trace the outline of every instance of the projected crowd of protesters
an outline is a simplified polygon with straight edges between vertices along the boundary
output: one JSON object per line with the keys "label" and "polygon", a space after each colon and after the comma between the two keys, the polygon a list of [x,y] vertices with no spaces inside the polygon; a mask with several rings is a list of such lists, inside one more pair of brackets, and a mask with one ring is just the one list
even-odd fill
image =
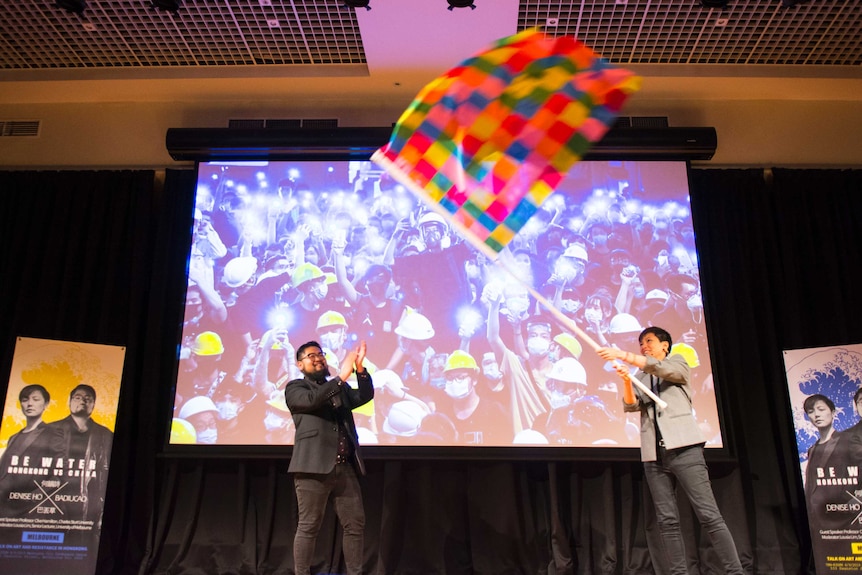
{"label": "projected crowd of protesters", "polygon": [[249,168],[216,167],[211,185],[198,188],[174,416],[194,425],[194,437],[175,437],[173,441],[224,444],[291,443],[293,425],[282,395],[285,383],[300,376],[294,360],[294,346],[313,339],[321,342],[332,370],[337,370],[344,353],[362,339],[368,342],[367,366],[378,389],[375,399],[355,414],[361,443],[432,445],[638,445],[637,422],[625,420],[616,373],[528,292],[530,285],[601,345],[631,349],[644,326],[660,325],[668,329],[693,370],[694,407],[707,437],[718,436],[718,420],[711,402],[698,400],[712,390],[707,353],[693,231],[685,197],[674,201],[621,191],[591,190],[555,193],[501,254],[507,270],[490,261],[452,229],[445,220],[369,164],[356,162],[342,179],[330,174],[306,180],[298,173],[268,187],[268,175]]}

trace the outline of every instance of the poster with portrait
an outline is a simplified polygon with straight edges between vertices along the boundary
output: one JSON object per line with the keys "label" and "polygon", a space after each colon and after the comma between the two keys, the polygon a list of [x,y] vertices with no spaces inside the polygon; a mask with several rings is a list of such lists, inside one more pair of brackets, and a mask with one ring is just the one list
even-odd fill
{"label": "poster with portrait", "polygon": [[0,425],[0,561],[6,575],[34,575],[41,574],[92,575],[95,571],[125,351],[124,347],[21,337],[17,339]]}
{"label": "poster with portrait", "polygon": [[791,350],[783,352],[798,449],[800,470],[803,479],[812,545],[817,575],[862,572],[862,485],[858,476],[862,462],[862,344],[855,345]]}

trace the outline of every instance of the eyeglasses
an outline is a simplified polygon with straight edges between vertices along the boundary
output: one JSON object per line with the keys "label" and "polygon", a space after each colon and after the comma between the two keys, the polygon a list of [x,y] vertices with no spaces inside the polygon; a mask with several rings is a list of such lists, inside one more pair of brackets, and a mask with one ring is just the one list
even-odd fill
{"label": "eyeglasses", "polygon": [[300,361],[307,359],[313,360],[320,359],[325,359],[325,354],[323,353],[308,353],[301,358],[300,357]]}
{"label": "eyeglasses", "polygon": [[82,402],[87,403],[94,403],[95,401],[94,397],[89,396],[77,395],[78,394],[71,396],[71,399]]}

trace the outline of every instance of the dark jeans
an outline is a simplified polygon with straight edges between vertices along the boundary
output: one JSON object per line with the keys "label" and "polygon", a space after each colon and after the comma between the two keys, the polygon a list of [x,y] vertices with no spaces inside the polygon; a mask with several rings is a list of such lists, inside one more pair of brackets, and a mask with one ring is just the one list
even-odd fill
{"label": "dark jeans", "polygon": [[323,475],[299,473],[295,474],[294,479],[298,505],[298,525],[294,543],[294,566],[296,575],[309,575],[317,536],[321,525],[329,498],[332,497],[338,518],[343,530],[343,551],[348,575],[360,575],[362,570],[363,556],[363,535],[365,518],[359,482],[351,464],[337,464],[331,473]]}
{"label": "dark jeans", "polygon": [[645,475],[654,502],[657,520],[667,558],[673,574],[684,575],[688,573],[684,543],[680,527],[679,512],[674,488],[676,481],[683,488],[699,521],[707,532],[711,543],[724,566],[724,573],[737,575],[743,572],[733,540],[716,503],[709,479],[701,445],[670,450],[660,449],[660,461],[644,462]]}

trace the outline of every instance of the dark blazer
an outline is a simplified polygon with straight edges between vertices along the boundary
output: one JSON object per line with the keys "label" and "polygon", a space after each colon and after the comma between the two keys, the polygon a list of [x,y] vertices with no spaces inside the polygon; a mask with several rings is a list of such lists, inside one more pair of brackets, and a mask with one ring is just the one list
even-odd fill
{"label": "dark blazer", "polygon": [[[358,388],[354,390],[337,376],[321,383],[307,377],[290,381],[285,389],[285,400],[295,422],[296,432],[292,456],[289,466],[289,472],[328,474],[335,467],[338,438],[338,416],[343,419],[348,429],[348,438],[353,442],[356,471],[364,475],[364,465],[361,456],[352,410],[370,401],[374,395],[372,379],[367,370],[357,374]],[[340,400],[340,406],[336,408],[332,403]]]}

